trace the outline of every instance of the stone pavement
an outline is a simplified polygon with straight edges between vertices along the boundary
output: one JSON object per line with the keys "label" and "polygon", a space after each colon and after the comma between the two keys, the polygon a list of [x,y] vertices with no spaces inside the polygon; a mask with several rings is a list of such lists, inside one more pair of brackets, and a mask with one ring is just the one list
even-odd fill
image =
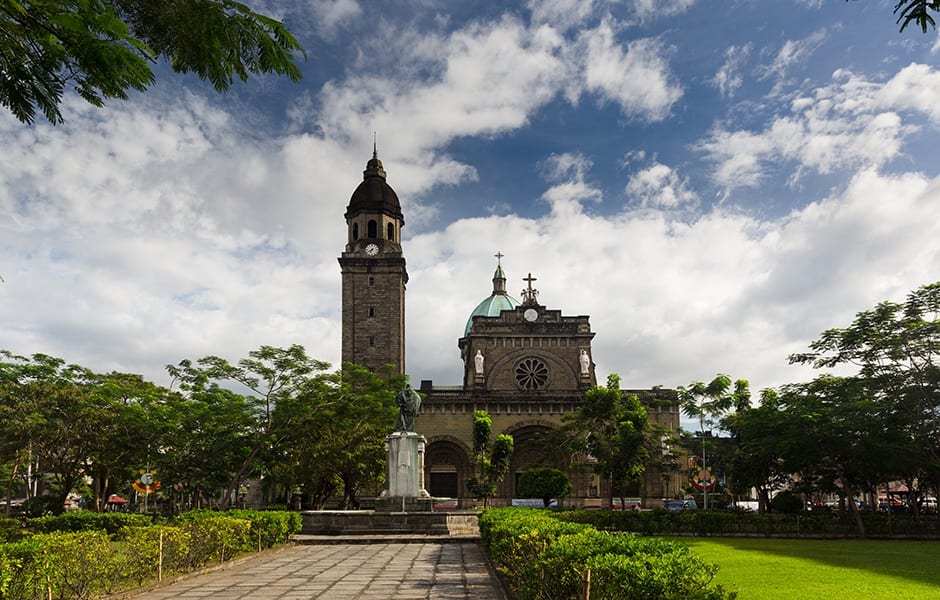
{"label": "stone pavement", "polygon": [[333,599],[447,599],[500,600],[505,597],[488,566],[478,542],[441,543],[437,540],[417,543],[377,542],[365,544],[300,545],[274,552],[266,553],[223,570],[188,578],[138,596],[146,600],[193,599],[232,600],[238,599],[269,600],[279,599],[296,600],[312,598]]}

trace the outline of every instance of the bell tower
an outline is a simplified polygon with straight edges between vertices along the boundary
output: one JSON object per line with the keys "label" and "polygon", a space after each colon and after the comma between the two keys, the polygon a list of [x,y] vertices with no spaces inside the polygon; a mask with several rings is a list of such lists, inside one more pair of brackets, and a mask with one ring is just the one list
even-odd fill
{"label": "bell tower", "polygon": [[353,193],[346,210],[347,242],[339,261],[342,275],[342,361],[360,364],[374,371],[387,364],[394,365],[393,372],[403,374],[405,370],[405,290],[408,277],[401,245],[401,231],[404,221],[397,195],[386,181],[386,173],[375,149],[363,172],[363,180]]}

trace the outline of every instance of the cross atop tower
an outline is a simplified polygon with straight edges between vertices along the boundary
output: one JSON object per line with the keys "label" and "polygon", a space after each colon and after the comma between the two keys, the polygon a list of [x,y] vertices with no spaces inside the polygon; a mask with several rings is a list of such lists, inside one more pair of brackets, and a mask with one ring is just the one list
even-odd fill
{"label": "cross atop tower", "polygon": [[539,292],[538,290],[532,287],[532,282],[538,279],[534,278],[530,272],[527,277],[522,279],[528,283],[527,289],[523,289],[521,293],[523,300],[523,304],[537,304],[537,299]]}
{"label": "cross atop tower", "polygon": [[499,251],[494,255],[498,260],[498,266],[501,266],[501,258],[505,256]]}

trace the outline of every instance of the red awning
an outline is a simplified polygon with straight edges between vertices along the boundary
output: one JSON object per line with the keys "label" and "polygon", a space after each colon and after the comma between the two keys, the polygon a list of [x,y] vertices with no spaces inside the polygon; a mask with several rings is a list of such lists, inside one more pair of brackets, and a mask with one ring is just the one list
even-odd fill
{"label": "red awning", "polygon": [[129,501],[121,497],[116,494],[113,494],[108,497],[107,502],[109,504],[124,504]]}

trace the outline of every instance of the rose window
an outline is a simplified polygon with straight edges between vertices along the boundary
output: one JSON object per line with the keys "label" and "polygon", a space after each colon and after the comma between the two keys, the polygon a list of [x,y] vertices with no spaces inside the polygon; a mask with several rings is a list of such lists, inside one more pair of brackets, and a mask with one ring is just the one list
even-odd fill
{"label": "rose window", "polygon": [[537,390],[542,388],[547,384],[548,378],[548,368],[544,362],[536,358],[526,358],[519,362],[515,368],[515,376],[516,382],[522,389],[529,390]]}

